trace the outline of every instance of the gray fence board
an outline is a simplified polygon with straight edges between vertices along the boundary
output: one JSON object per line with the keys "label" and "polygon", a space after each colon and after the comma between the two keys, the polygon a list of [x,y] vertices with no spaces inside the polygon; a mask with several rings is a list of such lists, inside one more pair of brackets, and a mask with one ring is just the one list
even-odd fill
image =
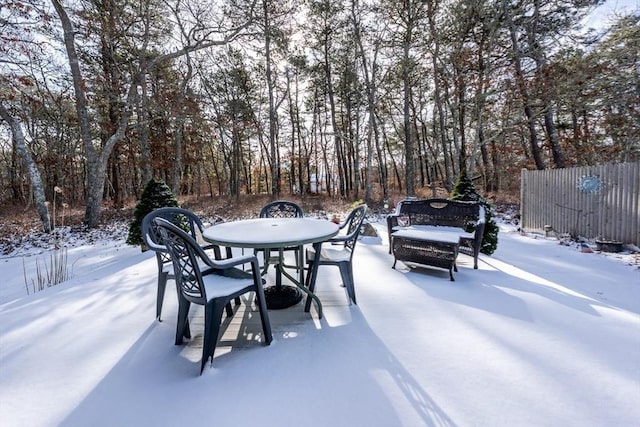
{"label": "gray fence board", "polygon": [[551,170],[534,171],[521,170],[521,226],[524,230],[542,232],[545,226],[551,226],[556,232],[589,238],[632,243],[640,247],[640,162],[632,163],[610,164]]}

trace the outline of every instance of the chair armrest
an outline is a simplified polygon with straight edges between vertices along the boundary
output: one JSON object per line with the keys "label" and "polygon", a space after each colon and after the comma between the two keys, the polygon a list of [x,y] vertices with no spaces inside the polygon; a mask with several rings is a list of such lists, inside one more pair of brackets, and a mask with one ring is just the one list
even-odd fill
{"label": "chair armrest", "polygon": [[[236,265],[240,265],[248,263],[252,263],[255,261],[256,265],[258,264],[257,257],[252,254],[242,255],[225,259],[212,259],[206,254],[205,250],[205,246],[201,246],[196,242],[195,248],[197,252],[197,256],[209,267],[216,269],[227,269],[235,267]],[[214,251],[219,255],[220,251],[218,246],[218,250]]]}
{"label": "chair armrest", "polygon": [[165,245],[162,245],[155,242],[147,233],[147,236],[143,236],[143,240],[147,247],[151,250],[158,253],[167,253],[169,252]]}
{"label": "chair armrest", "polygon": [[211,249],[214,251],[214,257],[217,261],[218,260],[222,259],[220,248],[218,245],[212,244],[206,244],[206,243],[200,245],[204,251]]}
{"label": "chair armrest", "polygon": [[246,273],[252,275],[256,283],[262,283],[259,264],[256,256],[252,254],[242,255],[221,260],[212,260],[200,247],[201,254],[198,254],[208,267],[203,274],[217,273],[220,274],[225,275],[225,271],[234,270],[236,266],[251,263],[251,273]]}
{"label": "chair armrest", "polygon": [[328,240],[329,243],[334,244],[338,244],[348,240],[353,236],[353,232],[349,235],[337,236],[332,238]]}
{"label": "chair armrest", "polygon": [[356,229],[355,230],[348,234],[344,235],[338,235],[328,240],[328,242],[332,243],[333,244],[338,244],[347,241],[352,240],[354,237],[359,231],[360,230]]}
{"label": "chair armrest", "polygon": [[254,262],[258,262],[256,256],[251,254],[246,254],[222,260],[213,260],[208,257],[204,260],[208,266],[218,269],[228,269],[240,265]]}

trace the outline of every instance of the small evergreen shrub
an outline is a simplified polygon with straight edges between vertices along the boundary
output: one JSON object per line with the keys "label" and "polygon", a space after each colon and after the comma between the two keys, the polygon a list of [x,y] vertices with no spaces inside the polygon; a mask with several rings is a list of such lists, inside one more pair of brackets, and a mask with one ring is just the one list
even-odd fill
{"label": "small evergreen shrub", "polygon": [[462,171],[450,195],[450,199],[455,200],[480,202],[485,207],[485,225],[482,244],[480,252],[484,254],[490,255],[496,251],[498,240],[498,227],[493,218],[493,212],[492,207],[483,197],[478,194],[472,181],[468,176],[465,171]]}
{"label": "small evergreen shrub", "polygon": [[141,245],[143,241],[141,233],[141,226],[142,220],[147,214],[155,209],[163,207],[178,207],[178,202],[171,190],[162,180],[151,179],[146,185],[141,197],[134,210],[134,218],[130,225],[129,230],[128,237],[126,242],[131,245]]}

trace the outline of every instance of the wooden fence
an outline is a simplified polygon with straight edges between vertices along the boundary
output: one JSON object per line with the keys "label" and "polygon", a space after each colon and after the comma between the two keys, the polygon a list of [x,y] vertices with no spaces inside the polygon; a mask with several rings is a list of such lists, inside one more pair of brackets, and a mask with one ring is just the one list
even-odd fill
{"label": "wooden fence", "polygon": [[546,226],[550,226],[556,232],[593,239],[630,243],[640,246],[640,162],[636,162],[540,171],[521,170],[521,227],[527,231],[544,231]]}

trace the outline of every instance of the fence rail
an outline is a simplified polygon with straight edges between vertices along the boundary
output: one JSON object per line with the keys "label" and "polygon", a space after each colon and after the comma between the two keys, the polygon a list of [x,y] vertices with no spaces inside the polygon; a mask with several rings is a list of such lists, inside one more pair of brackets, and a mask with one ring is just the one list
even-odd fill
{"label": "fence rail", "polygon": [[521,170],[521,227],[528,231],[543,231],[547,225],[557,232],[594,239],[632,243],[640,247],[640,162],[635,162],[539,171]]}

